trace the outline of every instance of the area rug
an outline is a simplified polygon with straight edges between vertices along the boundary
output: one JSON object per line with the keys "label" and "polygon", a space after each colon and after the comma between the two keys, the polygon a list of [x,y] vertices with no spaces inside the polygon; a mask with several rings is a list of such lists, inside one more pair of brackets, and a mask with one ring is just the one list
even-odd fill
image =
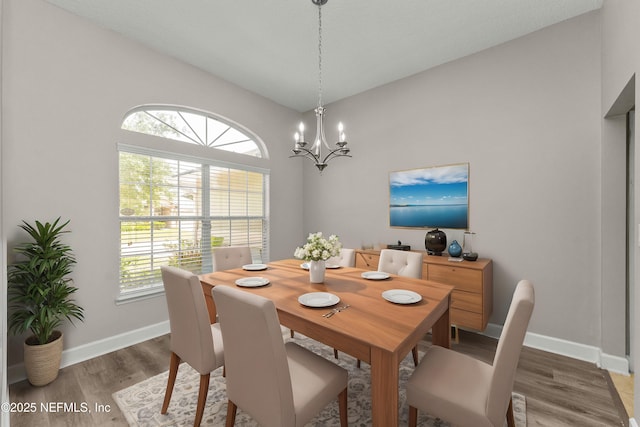
{"label": "area rug", "polygon": [[[160,414],[167,382],[168,371],[112,394],[130,426],[143,427],[165,427],[192,426],[195,415],[199,378],[198,373],[183,362],[179,369],[170,405],[166,415]],[[338,361],[333,356],[333,349],[296,333],[294,341],[322,356],[337,363],[349,371],[348,404],[348,418],[349,426],[365,427],[371,425],[370,384],[370,367],[363,363],[361,368],[357,368],[355,359],[341,352]],[[202,426],[225,426],[227,403],[225,380],[222,376],[222,367],[212,372]],[[405,384],[414,368],[410,353],[400,364],[400,417],[401,425],[406,425],[408,421],[408,407],[406,403]],[[307,425],[315,427],[339,427],[338,405],[336,400],[330,404]],[[526,405],[524,396],[514,393],[513,398],[516,427],[526,427]],[[418,426],[445,427],[448,423],[419,411]],[[238,408],[235,427],[258,427],[257,423],[247,414]]]}

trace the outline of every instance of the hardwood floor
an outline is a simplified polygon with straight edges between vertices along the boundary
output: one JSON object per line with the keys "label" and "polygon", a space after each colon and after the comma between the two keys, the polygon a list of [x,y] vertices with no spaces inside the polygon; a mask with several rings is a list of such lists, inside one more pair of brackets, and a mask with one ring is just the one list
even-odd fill
{"label": "hardwood floor", "polygon": [[[629,418],[610,380],[609,373],[605,370],[597,368],[594,364],[530,348],[524,346],[520,359],[513,390],[526,396],[528,426],[628,426]],[[472,355],[484,361],[491,362],[495,351],[496,341],[481,335],[462,332],[460,342],[451,346],[458,351]]]}
{"label": "hardwood floor", "polygon": [[[11,427],[34,426],[127,426],[126,421],[110,395],[115,392],[168,369],[169,355],[169,335],[154,339],[81,363],[62,369],[57,380],[44,387],[33,387],[25,381],[10,386],[11,402],[35,403],[38,409],[32,413],[11,413]],[[525,347],[522,353],[513,390],[526,396],[528,426],[628,426],[628,417],[610,380],[608,372],[597,368],[592,364]],[[460,343],[452,343],[452,348],[488,362],[492,361],[497,343],[494,339],[460,330]],[[43,412],[39,406],[41,401],[56,409],[56,402],[76,403],[78,411],[82,410],[81,403],[85,401],[90,412],[70,412],[71,407],[57,406],[59,412]],[[428,338],[421,344],[422,350],[430,345]]]}
{"label": "hardwood floor", "polygon": [[621,399],[626,410],[630,417],[634,417],[634,374],[629,375],[625,375],[609,372],[615,387]]}
{"label": "hardwood floor", "polygon": [[[33,387],[26,380],[10,386],[10,402],[36,402],[38,406],[34,413],[11,413],[11,427],[83,426],[126,426],[127,422],[111,396],[115,392],[155,375],[168,370],[169,356],[169,335],[160,337],[74,365],[62,369],[54,382],[44,387]],[[64,402],[87,403],[92,412],[69,412],[62,408],[60,413],[40,411],[40,402]],[[101,405],[105,410],[101,412],[95,410],[95,405]]]}

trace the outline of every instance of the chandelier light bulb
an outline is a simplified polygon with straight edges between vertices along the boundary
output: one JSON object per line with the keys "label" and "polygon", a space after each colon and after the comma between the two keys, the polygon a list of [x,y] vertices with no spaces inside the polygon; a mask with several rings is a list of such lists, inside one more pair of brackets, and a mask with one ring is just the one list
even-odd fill
{"label": "chandelier light bulb", "polygon": [[340,123],[339,121],[338,128],[339,142],[344,142],[345,140],[344,127],[341,121]]}

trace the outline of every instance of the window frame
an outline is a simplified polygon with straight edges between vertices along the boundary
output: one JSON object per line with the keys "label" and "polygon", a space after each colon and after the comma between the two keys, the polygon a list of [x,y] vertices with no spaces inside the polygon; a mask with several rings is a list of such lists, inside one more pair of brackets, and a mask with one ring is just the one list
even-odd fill
{"label": "window frame", "polygon": [[[262,246],[261,254],[263,262],[268,262],[270,241],[269,230],[269,195],[270,169],[261,165],[268,165],[268,154],[264,145],[260,139],[254,136],[254,141],[263,153],[262,157],[248,156],[240,153],[230,152],[209,147],[200,146],[160,136],[123,129],[121,130],[124,142],[117,143],[118,172],[120,169],[120,153],[123,152],[173,160],[196,163],[210,167],[227,168],[263,174],[263,187]],[[124,290],[121,286],[120,268],[118,268],[118,295],[116,299],[116,305],[145,299],[165,294],[161,281],[152,285],[128,290]],[[119,231],[118,246],[118,261],[122,260],[121,246],[122,242],[121,225],[124,219],[118,207],[118,221]],[[210,185],[207,190],[203,189],[202,204],[209,203],[209,194],[211,190]],[[192,111],[211,117],[217,116],[189,108],[180,107],[181,111]],[[118,173],[118,206],[120,206],[120,174]],[[217,219],[210,213],[206,220],[211,224]],[[241,131],[250,135],[255,135],[239,125]],[[128,112],[125,117],[129,116],[132,112],[142,107],[137,107]],[[158,219],[152,215],[146,219]],[[160,108],[160,106],[152,106],[149,108]],[[181,216],[180,220],[189,219]],[[224,119],[227,124],[233,123]],[[203,260],[206,264],[206,253]]]}
{"label": "window frame", "polygon": [[[133,108],[128,111],[123,118],[121,124],[121,129],[125,131],[146,135],[170,141],[181,143],[189,146],[202,147],[206,149],[211,149],[225,153],[232,153],[239,156],[245,156],[249,158],[262,159],[269,159],[268,151],[263,141],[251,131],[244,126],[226,117],[190,107],[165,104],[145,104]],[[183,133],[183,134],[189,141],[173,138],[169,138],[158,134],[128,129],[123,127],[128,118],[136,113],[143,112],[154,118],[158,122],[182,134],[182,132],[151,114],[150,111],[164,111],[178,113],[178,114],[185,113],[201,116],[206,120],[210,119],[223,124],[234,130],[239,132],[250,138],[260,152],[260,156],[254,156],[223,149],[218,146],[210,145],[206,143],[202,143],[202,140],[198,141]],[[183,117],[187,125],[194,134],[198,134]]]}

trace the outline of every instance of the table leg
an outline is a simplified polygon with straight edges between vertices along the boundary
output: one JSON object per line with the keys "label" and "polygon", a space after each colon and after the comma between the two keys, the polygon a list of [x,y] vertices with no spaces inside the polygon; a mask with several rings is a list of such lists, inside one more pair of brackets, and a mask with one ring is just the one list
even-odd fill
{"label": "table leg", "polygon": [[432,328],[432,344],[440,346],[446,348],[450,348],[451,342],[450,321],[449,310],[448,308],[435,323]]}
{"label": "table leg", "polygon": [[212,324],[216,323],[216,319],[217,313],[214,301],[211,292],[213,286],[201,284],[205,298],[205,300],[209,316],[210,322]]}
{"label": "table leg", "polygon": [[397,427],[399,415],[398,410],[399,392],[398,388],[399,382],[399,364],[398,355],[394,353],[390,353],[377,348],[372,348],[371,353],[371,387],[372,409],[372,419],[374,427]]}

